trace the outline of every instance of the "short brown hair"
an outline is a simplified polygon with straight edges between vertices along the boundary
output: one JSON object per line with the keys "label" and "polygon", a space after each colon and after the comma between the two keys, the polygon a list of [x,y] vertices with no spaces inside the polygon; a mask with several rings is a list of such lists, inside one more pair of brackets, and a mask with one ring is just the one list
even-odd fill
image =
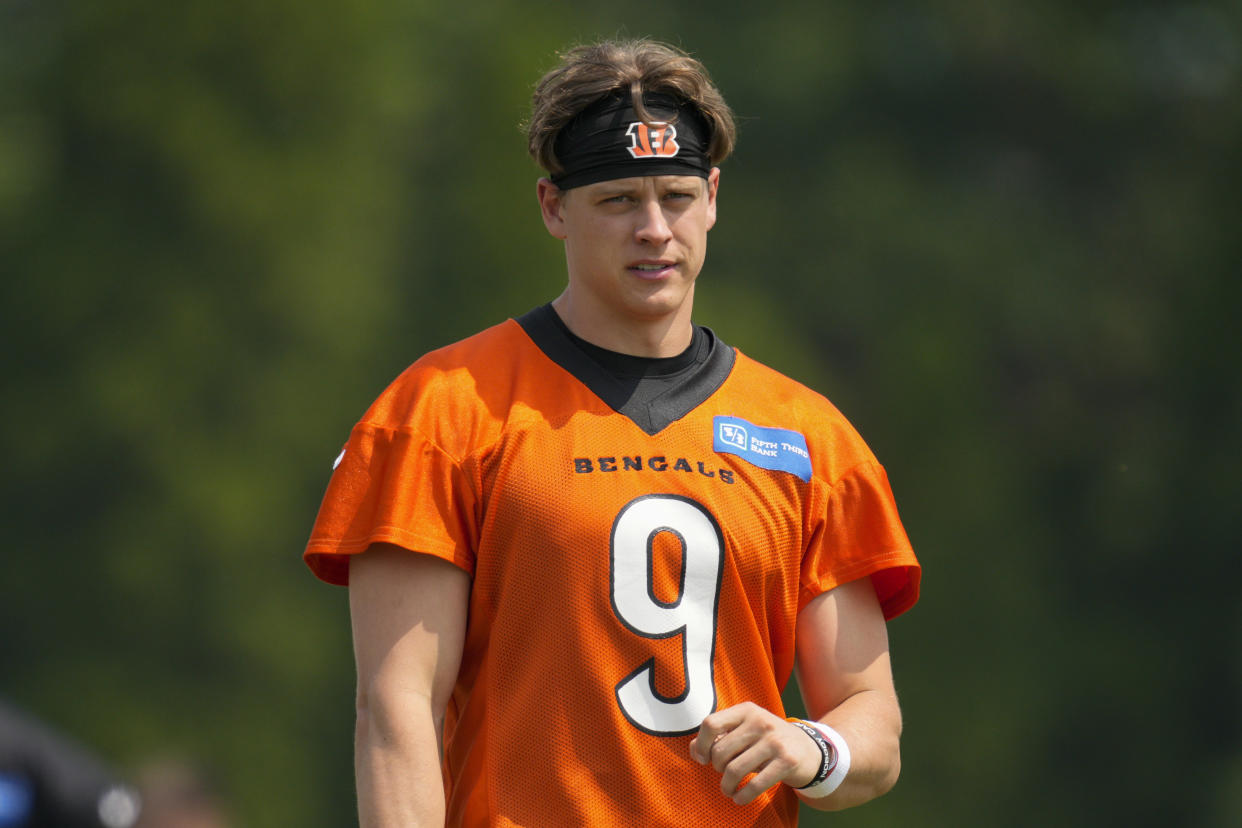
{"label": "short brown hair", "polygon": [[676,47],[648,39],[608,41],[574,47],[562,53],[560,64],[543,76],[537,84],[533,95],[531,116],[526,126],[529,153],[541,167],[553,175],[563,171],[553,148],[558,134],[573,118],[597,100],[618,91],[631,94],[635,110],[644,121],[654,121],[643,104],[642,95],[648,92],[670,94],[696,106],[712,128],[707,157],[713,165],[721,163],[732,151],[736,136],[736,128],[731,110],[701,63]]}

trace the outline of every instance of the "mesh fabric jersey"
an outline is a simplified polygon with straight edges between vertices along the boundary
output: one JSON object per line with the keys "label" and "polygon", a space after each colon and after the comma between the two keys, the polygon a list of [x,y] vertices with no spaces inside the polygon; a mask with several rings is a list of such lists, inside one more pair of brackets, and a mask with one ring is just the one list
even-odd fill
{"label": "mesh fabric jersey", "polygon": [[[843,583],[871,575],[887,618],[905,610],[917,600],[919,569],[901,525],[884,471],[851,426],[826,399],[716,341],[709,365],[661,401],[656,424],[645,427],[607,402],[606,383],[572,345],[552,331],[510,320],[418,360],[381,395],[354,429],[333,477],[304,555],[314,574],[331,583],[348,583],[348,557],[379,541],[443,558],[473,574],[464,656],[445,725],[445,768],[449,826],[787,826],[797,823],[797,796],[780,784],[746,807],[722,796],[717,772],[690,759],[688,744],[705,713],[748,700],[783,715],[780,693],[793,670],[796,614],[812,597]],[[747,423],[805,436],[809,479],[749,453],[718,450],[721,423]]]}

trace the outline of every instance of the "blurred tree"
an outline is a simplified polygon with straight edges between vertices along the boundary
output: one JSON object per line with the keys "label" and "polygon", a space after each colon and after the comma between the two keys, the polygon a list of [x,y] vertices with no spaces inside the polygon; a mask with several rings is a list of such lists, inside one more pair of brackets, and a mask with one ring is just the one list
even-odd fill
{"label": "blurred tree", "polygon": [[5,501],[17,539],[3,599],[7,685],[128,760],[171,744],[199,752],[230,772],[230,787],[256,824],[305,824],[346,822],[353,805],[322,756],[349,751],[349,710],[347,630],[303,575],[292,549],[332,450],[328,435],[342,426],[331,401],[367,393],[356,366],[374,357],[367,331],[396,322],[386,296],[396,279],[397,239],[410,203],[400,175],[407,140],[422,112],[425,72],[416,61],[418,8],[363,2],[308,11],[298,4],[195,3],[171,5],[134,0],[119,4],[8,4],[3,28],[6,79],[17,78],[6,137],[20,151],[3,197],[5,342],[15,360],[4,402]]}
{"label": "blurred tree", "polygon": [[1236,7],[1205,4],[907,4],[720,3],[705,11],[666,3],[484,2],[453,8],[375,0],[353,3],[10,3],[0,5],[0,305],[6,351],[3,503],[12,546],[0,595],[2,689],[127,763],[174,747],[219,767],[246,825],[336,825],[351,822],[351,667],[344,593],[315,584],[297,558],[338,444],[377,390],[419,353],[551,298],[564,279],[561,254],[539,225],[520,124],[532,83],[569,41],[650,33],[702,56],[742,118],[741,144],[727,167],[698,309],[729,342],[823,391],[858,424],[887,466],[927,575],[924,603],[891,627],[907,715],[906,774],[893,795],[830,820],[837,825],[1236,824],[1242,817],[1242,617],[1233,598],[1239,574],[1236,458],[1242,456],[1238,268],[1241,24]]}

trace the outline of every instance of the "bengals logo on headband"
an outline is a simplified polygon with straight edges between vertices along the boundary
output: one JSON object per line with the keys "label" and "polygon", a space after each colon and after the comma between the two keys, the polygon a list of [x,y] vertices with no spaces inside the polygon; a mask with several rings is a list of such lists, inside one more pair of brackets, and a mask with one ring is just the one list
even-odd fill
{"label": "bengals logo on headband", "polygon": [[672,124],[658,123],[651,125],[641,122],[632,122],[625,133],[631,138],[631,144],[628,150],[633,158],[666,158],[676,156],[680,150],[680,146],[676,139],[676,129]]}

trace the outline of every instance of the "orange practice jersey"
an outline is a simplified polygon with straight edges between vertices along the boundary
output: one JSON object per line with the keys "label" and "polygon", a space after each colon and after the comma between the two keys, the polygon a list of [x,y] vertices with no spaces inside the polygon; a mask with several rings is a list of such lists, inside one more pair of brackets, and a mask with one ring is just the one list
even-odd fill
{"label": "orange practice jersey", "polygon": [[917,600],[919,567],[898,518],[884,471],[852,427],[826,399],[716,341],[707,372],[652,410],[659,416],[645,428],[601,399],[613,393],[563,335],[525,323],[529,314],[422,357],[385,391],[356,426],[331,481],[304,556],[316,576],[339,585],[348,581],[348,557],[382,541],[448,560],[474,576],[464,653],[445,728],[445,769],[449,826],[790,826],[797,823],[797,798],[780,784],[746,807],[723,797],[717,772],[690,759],[688,744],[705,714],[747,700],[783,715],[781,691],[793,671],[796,613],[818,593],[870,575],[887,618],[903,612]]}

